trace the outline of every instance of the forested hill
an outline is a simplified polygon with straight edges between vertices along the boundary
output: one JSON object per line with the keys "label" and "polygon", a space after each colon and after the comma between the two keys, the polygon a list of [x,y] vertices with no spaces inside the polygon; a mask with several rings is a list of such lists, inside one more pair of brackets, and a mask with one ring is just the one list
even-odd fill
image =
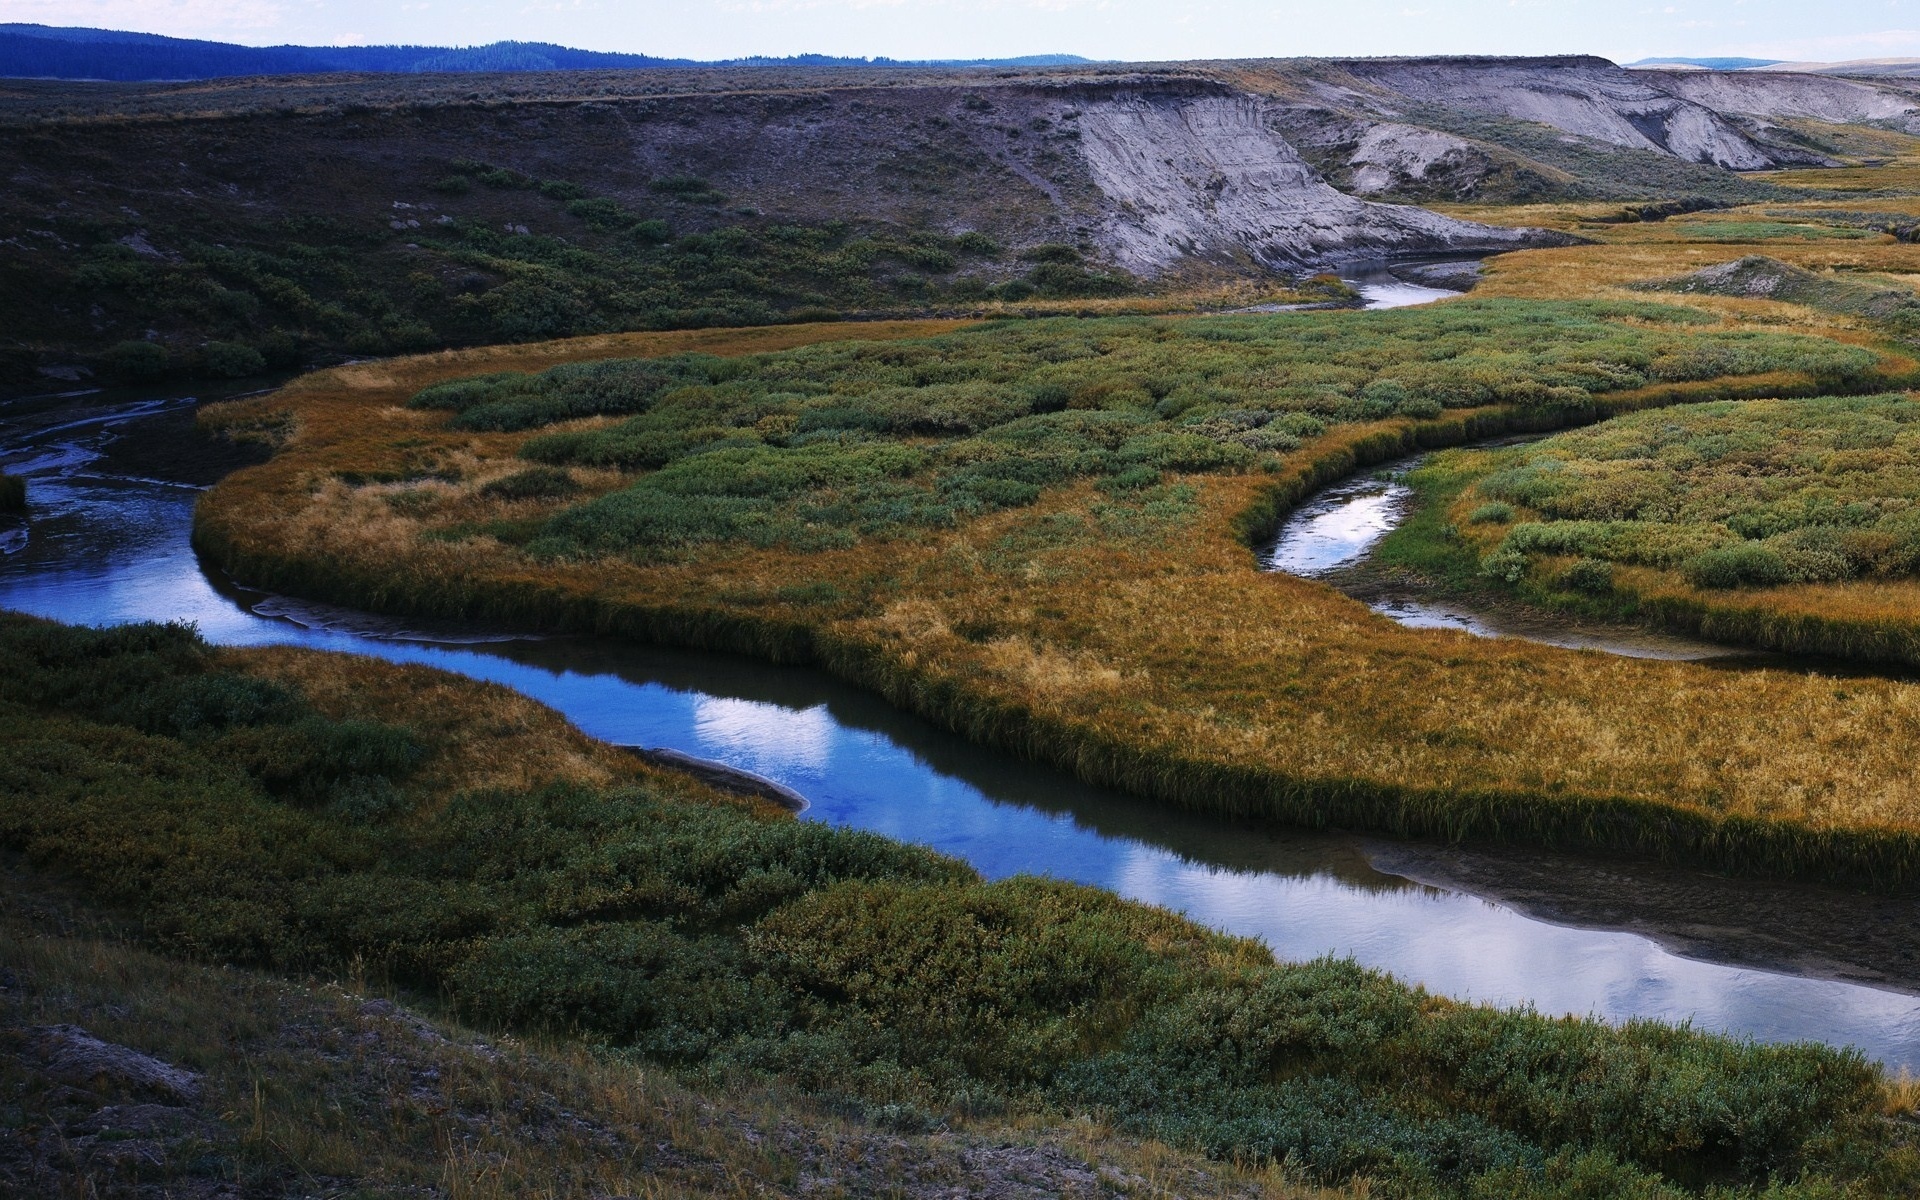
{"label": "forested hill", "polygon": [[286,45],[259,47],[128,32],[21,24],[0,24],[0,76],[125,81],[184,80],[274,74],[552,71],[706,66],[807,66],[1057,66],[1087,61],[1072,55],[1042,55],[1015,59],[917,63],[810,55],[778,59],[754,58],[711,64],[685,59],[580,50],[546,43],[506,42],[463,48],[420,46],[311,47]]}

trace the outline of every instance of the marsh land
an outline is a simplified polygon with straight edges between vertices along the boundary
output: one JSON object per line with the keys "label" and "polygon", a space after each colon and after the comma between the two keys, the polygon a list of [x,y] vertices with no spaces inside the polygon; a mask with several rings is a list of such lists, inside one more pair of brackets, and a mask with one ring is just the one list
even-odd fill
{"label": "marsh land", "polygon": [[[1920,103],[1899,81],[1620,72],[1594,59],[1254,63],[962,73],[624,72],[501,80],[455,94],[440,80],[229,81],[191,89],[10,83],[0,108],[24,206],[46,209],[0,264],[54,281],[21,309],[7,383],[232,379],[330,364],[212,405],[146,446],[153,467],[79,477],[132,410],[19,400],[0,485],[9,557],[113,551],[85,527],[124,488],[128,541],[160,536],[151,486],[202,487],[191,519],[197,583],[321,624],[389,618],[397,642],[580,634],[580,666],[629,642],[692,649],[685,690],[735,656],[815,668],[975,748],[1132,797],[1086,800],[1076,819],[1197,830],[1167,845],[1239,845],[1295,827],[1398,840],[1367,868],[1508,897],[1510,904],[1775,971],[1870,980],[1896,1009],[1920,988],[1909,916],[1920,880],[1919,637]],[[156,622],[138,571],[116,567],[40,595],[23,569],[0,592],[41,613],[128,621],[103,628],[0,619],[0,847],[6,854],[8,1182],[252,1194],[879,1194],[1895,1197],[1920,1188],[1907,1010],[1865,1054],[1839,1014],[1789,1035],[1475,1003],[1338,957],[1276,959],[1274,946],[952,840],[949,855],[837,819],[731,795],[592,738],[522,693],[451,674]],[[1661,629],[1756,657],[1725,663],[1646,658],[1396,623],[1319,579],[1264,568],[1261,548],[1319,488],[1418,453],[1406,501],[1366,568],[1457,604]],[[1368,261],[1463,296],[1371,310],[1338,275]],[[1798,919],[1716,951],[1705,896],[1761,912],[1815,896]],[[342,170],[323,219],[300,182],[324,159]],[[146,153],[185,173],[132,204]],[[158,463],[194,439],[213,458],[192,478]],[[47,435],[96,423],[99,445]],[[1242,851],[1177,851],[1227,868]]]}

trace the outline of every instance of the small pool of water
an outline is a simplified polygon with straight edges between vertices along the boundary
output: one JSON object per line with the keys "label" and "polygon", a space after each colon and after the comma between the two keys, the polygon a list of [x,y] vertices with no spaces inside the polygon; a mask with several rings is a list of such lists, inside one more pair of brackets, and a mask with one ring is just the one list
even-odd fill
{"label": "small pool of water", "polygon": [[[616,742],[669,748],[756,772],[798,791],[811,802],[804,818],[865,829],[962,857],[992,879],[1027,871],[1105,887],[1232,933],[1259,938],[1285,959],[1341,954],[1448,996],[1612,1019],[1653,1018],[1772,1040],[1812,1039],[1853,1046],[1892,1066],[1920,1067],[1920,973],[1863,975],[1911,990],[1844,981],[1863,964],[1823,958],[1800,974],[1773,963],[1846,942],[1857,915],[1844,892],[1743,886],[1704,936],[1701,902],[1672,905],[1679,917],[1619,909],[1645,890],[1630,864],[1606,864],[1593,887],[1609,904],[1572,906],[1564,923],[1530,914],[1558,907],[1551,855],[1524,903],[1494,901],[1505,866],[1484,864],[1471,891],[1444,882],[1466,873],[1459,861],[1436,866],[1433,848],[1337,834],[1315,834],[1204,818],[1080,783],[1064,773],[985,750],[906,715],[817,671],[589,638],[541,638],[385,619],[251,591],[203,570],[187,541],[202,477],[169,478],[152,462],[190,454],[190,403],[175,401],[78,419],[0,409],[0,466],[29,475],[31,509],[22,546],[0,559],[0,606],[71,622],[193,621],[210,641],[231,645],[292,644],[427,665],[510,686],[561,711],[590,734]],[[1813,913],[1825,923],[1782,949],[1741,950],[1743,935],[1768,936],[1776,913]],[[1418,860],[1419,870],[1375,865]]]}
{"label": "small pool of water", "polygon": [[1287,519],[1264,560],[1268,568],[1310,578],[1330,574],[1362,561],[1378,541],[1403,521],[1414,494],[1402,480],[1406,467],[1399,466],[1337,483],[1314,495]]}
{"label": "small pool of water", "polygon": [[1342,279],[1360,292],[1366,309],[1385,309],[1421,305],[1462,295],[1460,291],[1424,285],[1399,278],[1384,265],[1361,269],[1355,269],[1343,274]]}

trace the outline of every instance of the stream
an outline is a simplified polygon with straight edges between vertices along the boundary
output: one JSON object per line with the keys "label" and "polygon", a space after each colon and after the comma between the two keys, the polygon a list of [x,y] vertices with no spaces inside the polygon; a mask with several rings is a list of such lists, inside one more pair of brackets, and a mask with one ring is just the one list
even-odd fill
{"label": "stream", "polygon": [[[561,711],[589,734],[618,743],[671,749],[759,773],[806,796],[805,819],[861,828],[961,857],[992,879],[1028,871],[1104,887],[1228,932],[1259,938],[1286,960],[1340,954],[1451,997],[1622,1021],[1644,1017],[1770,1040],[1810,1039],[1855,1047],[1894,1068],[1920,1069],[1920,968],[1913,936],[1920,900],[1721,878],[1702,871],[1517,848],[1467,848],[1240,824],[1200,816],[1086,785],[1061,772],[971,745],[816,670],[576,636],[542,637],[387,619],[250,590],[204,567],[188,544],[193,506],[206,487],[239,462],[192,432],[192,396],[93,394],[0,406],[0,467],[29,479],[28,518],[0,520],[0,606],[70,622],[192,621],[210,642],[227,645],[290,644],[422,664],[510,686]],[[1293,570],[1385,530],[1396,494],[1363,479],[1344,503],[1326,494],[1295,516],[1321,549],[1296,544]]]}

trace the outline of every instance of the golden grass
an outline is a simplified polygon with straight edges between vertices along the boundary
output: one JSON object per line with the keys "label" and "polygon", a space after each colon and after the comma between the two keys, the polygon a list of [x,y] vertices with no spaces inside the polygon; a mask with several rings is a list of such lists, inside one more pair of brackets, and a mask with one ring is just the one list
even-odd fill
{"label": "golden grass", "polygon": [[785,816],[787,811],[772,803],[719,792],[677,771],[651,766],[625,749],[588,737],[558,712],[510,688],[422,666],[395,664],[360,656],[287,647],[227,648],[218,652],[227,668],[294,688],[325,718],[375,721],[407,727],[425,751],[425,758],[408,779],[409,792],[425,800],[418,810],[424,816],[458,793],[477,791],[529,792],[556,782],[597,789],[638,783],[677,801],[751,807],[767,816]]}
{"label": "golden grass", "polygon": [[[1292,455],[1280,476],[1196,476],[1197,515],[1165,537],[1094,536],[1062,543],[1039,532],[1055,515],[1083,513],[1097,496],[1089,486],[1053,492],[1034,508],[993,514],[926,542],[871,541],[832,552],[720,549],[670,563],[536,563],[489,537],[423,541],[422,533],[486,510],[471,481],[456,485],[451,506],[418,517],[397,512],[377,488],[344,486],[334,474],[456,454],[498,473],[523,436],[449,433],[442,415],[399,407],[424,384],[485,369],[537,370],[561,361],[654,348],[750,351],[803,331],[789,328],[586,340],[403,359],[309,375],[273,396],[216,409],[209,422],[243,424],[284,409],[299,431],[272,462],[229,478],[201,504],[197,544],[247,580],[371,607],[578,628],[818,662],[968,736],[1070,767],[1085,778],[1211,810],[1412,833],[1497,836],[1665,850],[1751,870],[1906,879],[1920,869],[1920,785],[1910,761],[1920,730],[1920,688],[1893,681],[1850,681],[1843,699],[1828,681],[1773,671],[1739,674],[1400,627],[1318,584],[1259,571],[1243,540],[1314,484],[1411,448],[1499,430],[1499,420],[1343,427]],[[1547,277],[1586,248],[1503,258],[1493,286]],[[830,605],[781,598],[805,583],[833,584],[846,598]],[[1712,386],[1617,398],[1622,406],[1711,396]]]}
{"label": "golden grass", "polygon": [[553,780],[589,787],[609,787],[644,777],[663,778],[629,753],[585,736],[556,712],[502,685],[478,682],[426,667],[397,665],[350,656],[282,647],[222,651],[223,657],[240,671],[297,689],[326,718],[372,720],[409,727],[431,753],[415,780],[427,793],[443,797],[470,790],[531,790]]}
{"label": "golden grass", "polygon": [[[1633,285],[1668,279],[1752,255],[1765,255],[1809,271],[1834,274],[1843,279],[1901,287],[1900,276],[1920,275],[1920,244],[1901,243],[1882,235],[1860,240],[1807,240],[1777,239],[1731,243],[1690,241],[1682,220],[1643,225],[1607,227],[1600,243],[1503,255],[1487,260],[1485,278],[1473,294],[1478,297],[1541,300],[1601,299],[1674,304],[1713,312],[1730,326],[1819,334],[1858,344],[1884,345],[1884,336],[1868,319],[1775,301],[1690,294],[1683,296],[1638,290]],[[1705,214],[1734,220],[1748,214],[1737,212]]]}

